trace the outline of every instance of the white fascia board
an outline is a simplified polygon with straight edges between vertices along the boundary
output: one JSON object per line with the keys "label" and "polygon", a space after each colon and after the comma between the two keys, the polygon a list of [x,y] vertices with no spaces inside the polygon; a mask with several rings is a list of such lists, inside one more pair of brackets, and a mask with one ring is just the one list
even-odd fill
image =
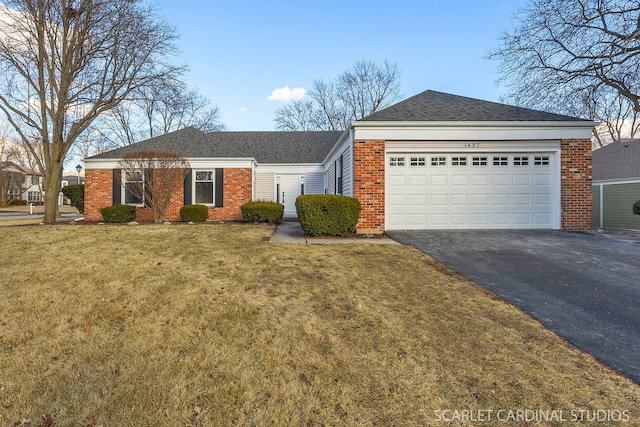
{"label": "white fascia board", "polygon": [[189,158],[185,159],[190,163],[192,169],[196,169],[203,168],[201,169],[222,168],[253,168],[255,161],[253,158]]}
{"label": "white fascia board", "polygon": [[[252,168],[255,162],[254,158],[186,158],[192,169],[228,168]],[[92,169],[118,169],[121,158],[116,158],[112,159],[85,159],[85,170]]]}
{"label": "white fascia board", "polygon": [[599,123],[596,122],[467,122],[357,122],[351,123],[355,130],[354,140],[466,140],[470,141],[497,140],[539,140],[562,139],[590,139],[592,135],[592,128]]}
{"label": "white fascia board", "polygon": [[287,174],[302,174],[309,173],[318,172],[322,173],[324,170],[322,164],[318,163],[310,163],[306,164],[256,164],[256,173],[264,173]]}
{"label": "white fascia board", "polygon": [[640,184],[640,177],[635,177],[637,178],[614,179],[604,180],[593,180],[592,183],[594,185],[605,185],[626,184]]}
{"label": "white fascia board", "polygon": [[338,151],[339,151],[342,146],[345,142],[346,141],[351,141],[351,128],[348,128],[342,133],[334,145],[324,159],[322,163],[324,164]]}

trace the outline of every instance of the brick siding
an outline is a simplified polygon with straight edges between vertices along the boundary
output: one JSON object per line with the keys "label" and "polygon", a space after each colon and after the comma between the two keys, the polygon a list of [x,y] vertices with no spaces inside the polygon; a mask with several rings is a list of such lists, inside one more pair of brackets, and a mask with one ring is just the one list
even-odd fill
{"label": "brick siding", "polygon": [[362,208],[359,221],[356,227],[356,231],[361,234],[380,233],[385,229],[385,140],[355,140],[354,145],[354,196],[360,201]]}
{"label": "brick siding", "polygon": [[85,169],[84,207],[85,211],[84,216],[85,220],[90,221],[104,221],[99,209],[112,205],[113,189],[113,172],[109,169]]}
{"label": "brick siding", "polygon": [[589,231],[592,227],[592,144],[590,139],[574,139],[572,140],[561,140],[561,228],[566,230],[581,231]]}
{"label": "brick siding", "polygon": [[[241,220],[241,205],[251,200],[252,196],[252,168],[224,168],[223,207],[208,207],[209,215],[208,220]],[[99,209],[112,205],[113,189],[113,171],[109,169],[87,169],[85,179],[85,221],[104,221]],[[180,221],[179,209],[184,205],[183,183],[181,183],[175,190],[172,196],[170,205],[167,211],[166,219],[172,221]],[[136,214],[136,221],[153,221],[153,215],[151,209],[138,207]]]}

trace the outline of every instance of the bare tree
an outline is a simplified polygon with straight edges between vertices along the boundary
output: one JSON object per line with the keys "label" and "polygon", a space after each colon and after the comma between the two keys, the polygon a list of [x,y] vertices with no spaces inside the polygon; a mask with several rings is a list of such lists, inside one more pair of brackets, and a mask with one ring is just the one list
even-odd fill
{"label": "bare tree", "polygon": [[123,173],[125,184],[126,197],[132,197],[132,200],[151,208],[155,223],[161,223],[164,219],[172,197],[176,193],[176,188],[180,188],[190,168],[189,162],[175,153],[159,151],[138,151],[127,153],[119,163],[119,167]]}
{"label": "bare tree", "polygon": [[209,99],[194,89],[189,89],[184,82],[176,80],[162,86],[147,87],[133,93],[131,99],[122,103],[101,117],[92,128],[91,137],[94,147],[89,147],[94,154],[118,147],[130,145],[141,140],[164,134],[191,126],[206,132],[219,131],[224,130],[225,126],[220,119],[220,110]]}
{"label": "bare tree", "polygon": [[[563,113],[574,111],[587,112],[589,118],[617,122],[631,114],[625,105],[631,105],[631,111],[640,112],[640,80],[637,75],[640,64],[640,5],[637,1],[607,0],[529,0],[528,4],[516,13],[514,29],[500,34],[501,45],[488,56],[501,62],[501,78],[498,82],[506,85],[511,93],[508,99],[519,105]],[[620,116],[611,117],[616,109]]]}
{"label": "bare tree", "polygon": [[303,99],[295,101],[276,110],[276,128],[282,130],[343,130],[347,128],[351,121],[360,119],[390,105],[401,98],[400,83],[401,73],[396,64],[392,64],[386,61],[382,66],[370,61],[360,60],[333,81],[314,80],[311,89],[307,95],[309,99]]}
{"label": "bare tree", "polygon": [[139,0],[5,0],[4,5],[0,4],[5,18],[0,27],[0,111],[4,112],[22,142],[35,156],[34,141],[42,144],[43,155],[37,166],[45,178],[45,223],[55,222],[59,181],[65,158],[73,144],[89,127],[96,118],[115,107],[136,90],[174,80],[183,68],[169,64],[166,59],[175,52],[176,31],[157,17],[155,8]]}

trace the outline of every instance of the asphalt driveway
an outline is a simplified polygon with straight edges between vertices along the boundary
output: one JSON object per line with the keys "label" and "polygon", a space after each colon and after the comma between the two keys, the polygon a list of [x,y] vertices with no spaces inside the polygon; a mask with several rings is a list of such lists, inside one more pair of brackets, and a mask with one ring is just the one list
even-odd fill
{"label": "asphalt driveway", "polygon": [[512,303],[576,346],[640,384],[640,244],[616,240],[599,235],[559,231],[515,230],[448,231],[396,231],[387,233],[391,238],[420,250]]}

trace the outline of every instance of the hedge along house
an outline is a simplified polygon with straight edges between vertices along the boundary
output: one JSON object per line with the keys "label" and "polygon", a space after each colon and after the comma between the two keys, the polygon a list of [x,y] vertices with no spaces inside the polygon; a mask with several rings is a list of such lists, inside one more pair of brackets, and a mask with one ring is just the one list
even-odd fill
{"label": "hedge along house", "polygon": [[[192,168],[182,188],[177,189],[167,219],[178,219],[178,209],[184,204],[199,203],[209,205],[210,220],[232,220],[240,218],[240,206],[250,200],[265,199],[284,203],[286,215],[295,215],[294,198],[301,194],[342,194],[358,198],[363,206],[357,232],[374,233],[395,229],[534,228],[584,230],[591,229],[591,130],[595,122],[432,91],[426,91],[353,123],[345,132],[217,132],[208,134],[189,128],[86,159],[85,219],[95,221],[101,220],[99,208],[113,204],[135,202],[128,196],[126,178],[118,168],[118,162],[126,152],[142,150],[172,151],[186,158]],[[146,218],[145,207],[139,206],[139,217]]]}
{"label": "hedge along house", "polygon": [[640,229],[640,215],[634,215],[632,211],[633,204],[640,199],[640,140],[628,140],[610,144],[593,152],[593,228],[609,228]]}

